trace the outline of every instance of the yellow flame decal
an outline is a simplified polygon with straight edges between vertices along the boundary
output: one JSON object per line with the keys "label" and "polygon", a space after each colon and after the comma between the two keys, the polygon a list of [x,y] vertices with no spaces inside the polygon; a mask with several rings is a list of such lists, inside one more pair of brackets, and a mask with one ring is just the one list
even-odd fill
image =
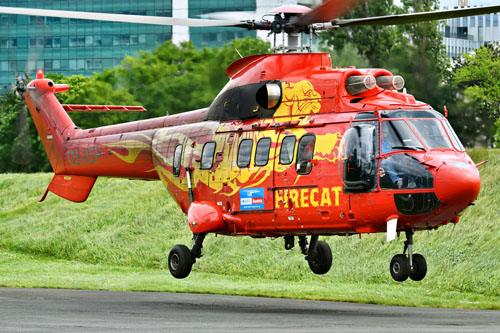
{"label": "yellow flame decal", "polygon": [[[130,164],[134,163],[141,152],[146,151],[151,151],[151,144],[142,142],[137,140],[127,140],[121,141],[115,143],[103,144],[104,146],[111,147],[111,152],[123,161]],[[122,154],[112,148],[115,147],[127,150],[127,154]]]}
{"label": "yellow flame decal", "polygon": [[321,108],[321,96],[314,88],[311,82],[306,80],[304,80],[297,82],[282,82],[282,95],[283,93],[282,101],[274,116],[288,116],[314,114],[319,112]]}

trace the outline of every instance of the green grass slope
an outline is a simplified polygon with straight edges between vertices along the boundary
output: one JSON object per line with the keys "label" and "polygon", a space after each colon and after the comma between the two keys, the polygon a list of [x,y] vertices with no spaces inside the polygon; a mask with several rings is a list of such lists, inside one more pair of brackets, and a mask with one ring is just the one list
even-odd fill
{"label": "green grass slope", "polygon": [[207,236],[203,251],[204,255],[195,265],[192,273],[186,280],[176,280],[170,276],[167,266],[168,253],[175,244],[191,244],[191,234],[185,218],[160,182],[147,182],[100,178],[86,203],[76,204],[50,194],[44,203],[38,202],[51,178],[51,174],[0,174],[0,285],[15,286],[140,290],[159,290],[309,298],[392,304],[500,309],[500,230],[498,219],[500,208],[500,151],[474,150],[470,154],[476,162],[488,159],[489,163],[480,167],[482,182],[481,194],[475,205],[466,210],[458,224],[445,226],[436,231],[415,234],[415,251],[424,255],[428,263],[428,274],[424,281],[397,283],[391,279],[388,267],[391,256],[402,251],[404,238],[389,243],[385,242],[385,234],[326,238],[333,251],[333,264],[330,272],[321,277],[311,273],[297,246],[291,251],[285,251],[282,239],[254,239],[246,237]]}

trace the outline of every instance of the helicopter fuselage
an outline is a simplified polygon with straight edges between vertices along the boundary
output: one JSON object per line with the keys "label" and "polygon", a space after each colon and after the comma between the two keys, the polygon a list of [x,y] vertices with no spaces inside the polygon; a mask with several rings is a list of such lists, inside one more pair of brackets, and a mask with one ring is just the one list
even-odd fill
{"label": "helicopter fuselage", "polygon": [[226,72],[230,80],[209,108],[158,118],[83,130],[76,128],[54,94],[69,88],[44,78],[42,72],[27,86],[26,100],[56,175],[47,190],[78,203],[86,200],[98,176],[151,180],[161,180],[182,211],[188,214],[189,226],[195,234],[211,233],[262,237],[320,235],[349,235],[367,233],[407,231],[433,229],[451,222],[458,223],[460,213],[477,199],[480,187],[479,172],[444,116],[408,94],[397,92],[400,87],[394,75],[383,69],[332,68],[329,54],[276,54],[246,57],[233,63]]}

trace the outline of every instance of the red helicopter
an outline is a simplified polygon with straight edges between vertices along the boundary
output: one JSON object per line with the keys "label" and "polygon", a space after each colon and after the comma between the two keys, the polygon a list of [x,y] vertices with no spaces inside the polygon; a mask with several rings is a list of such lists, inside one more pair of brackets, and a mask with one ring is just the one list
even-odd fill
{"label": "red helicopter", "polygon": [[186,278],[201,253],[203,241],[208,233],[234,236],[267,237],[283,237],[286,251],[292,249],[296,240],[312,271],[317,274],[326,274],[332,266],[332,249],[318,236],[335,235],[346,236],[367,233],[387,233],[387,241],[393,240],[397,233],[404,232],[406,236],[403,253],[393,256],[389,271],[395,280],[422,280],[428,271],[424,256],[412,252],[414,231],[432,230],[446,224],[459,222],[460,213],[475,201],[480,191],[480,179],[477,167],[468,155],[446,118],[426,104],[403,92],[404,79],[383,69],[334,68],[328,54],[310,53],[310,46],[299,45],[299,34],[363,24],[387,25],[483,14],[500,11],[500,5],[359,19],[336,19],[355,5],[355,0],[327,1],[313,9],[300,6],[283,6],[272,11],[273,20],[230,22],[0,7],[1,13],[191,26],[219,25],[267,30],[275,34],[288,33],[288,43],[278,48],[283,52],[267,55],[254,55],[237,60],[227,68],[226,73],[230,80],[208,108],[165,117],[89,129],[79,129],[68,116],[67,111],[117,111],[144,110],[140,107],[61,105],[54,94],[70,89],[45,78],[42,70],[37,70],[36,79],[27,84],[20,79],[16,88],[25,98],[55,174],[41,200],[50,192],[77,203],[86,200],[98,176],[154,180],[161,180],[182,211],[187,214],[194,241],[194,246],[175,245],[168,256],[169,271],[176,278]]}

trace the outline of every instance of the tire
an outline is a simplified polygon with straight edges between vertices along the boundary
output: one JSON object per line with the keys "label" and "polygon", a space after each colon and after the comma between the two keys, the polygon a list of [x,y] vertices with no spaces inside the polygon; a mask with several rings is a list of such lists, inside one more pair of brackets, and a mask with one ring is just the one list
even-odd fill
{"label": "tire", "polygon": [[171,273],[175,278],[180,279],[186,278],[190,273],[192,268],[193,262],[193,258],[191,253],[189,249],[184,245],[175,245],[169,253],[168,262],[169,269]]}
{"label": "tire", "polygon": [[308,259],[309,266],[312,271],[316,274],[323,274],[327,273],[330,269],[332,264],[332,254],[330,246],[326,242],[322,241],[318,241],[316,246],[316,255],[314,258]]}
{"label": "tire", "polygon": [[390,263],[390,272],[392,277],[395,281],[402,282],[408,279],[410,273],[409,262],[408,258],[406,256],[402,254],[398,254],[393,257]]}
{"label": "tire", "polygon": [[426,276],[427,270],[427,266],[425,258],[420,254],[414,254],[413,257],[413,266],[414,266],[413,270],[410,270],[409,277],[414,281],[420,281]]}

